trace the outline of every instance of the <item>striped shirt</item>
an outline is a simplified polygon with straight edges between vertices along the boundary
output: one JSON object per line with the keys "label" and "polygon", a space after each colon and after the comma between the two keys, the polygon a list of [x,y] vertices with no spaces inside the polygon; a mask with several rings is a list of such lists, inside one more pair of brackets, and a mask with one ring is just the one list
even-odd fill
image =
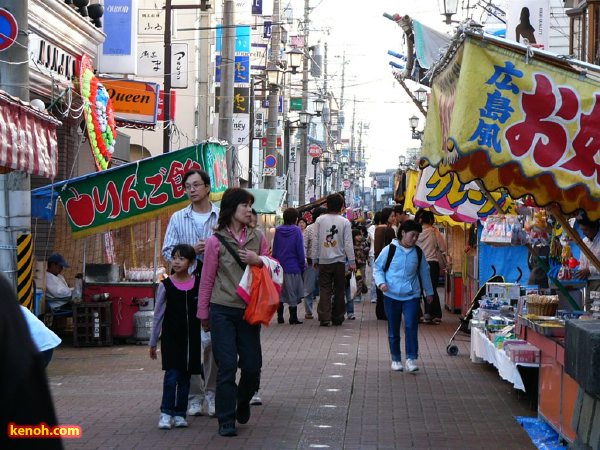
{"label": "striped shirt", "polygon": [[[162,250],[163,257],[168,261],[172,261],[171,254],[174,247],[179,244],[187,244],[194,245],[201,240],[205,240],[214,234],[214,230],[217,225],[219,214],[219,209],[215,205],[211,203],[211,208],[210,215],[203,227],[199,227],[193,217],[192,204],[181,210],[174,213],[171,218],[167,227]],[[203,261],[205,255],[198,255],[198,259]]]}

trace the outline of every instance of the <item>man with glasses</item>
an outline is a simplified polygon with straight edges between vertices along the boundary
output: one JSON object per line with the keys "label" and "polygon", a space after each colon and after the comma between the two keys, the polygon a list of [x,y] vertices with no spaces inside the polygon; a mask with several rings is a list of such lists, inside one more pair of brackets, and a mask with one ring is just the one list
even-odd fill
{"label": "man with glasses", "polygon": [[[168,224],[162,250],[164,259],[170,262],[173,248],[179,244],[189,244],[193,246],[196,252],[196,263],[195,272],[200,276],[204,257],[205,240],[212,235],[217,224],[219,209],[210,202],[210,176],[203,170],[193,169],[183,175],[182,182],[191,204],[173,214]],[[202,332],[202,360],[204,379],[198,375],[191,375],[188,415],[201,415],[203,403],[206,403],[208,416],[214,417],[215,411],[215,397],[217,369],[212,352],[212,347],[209,333]]]}

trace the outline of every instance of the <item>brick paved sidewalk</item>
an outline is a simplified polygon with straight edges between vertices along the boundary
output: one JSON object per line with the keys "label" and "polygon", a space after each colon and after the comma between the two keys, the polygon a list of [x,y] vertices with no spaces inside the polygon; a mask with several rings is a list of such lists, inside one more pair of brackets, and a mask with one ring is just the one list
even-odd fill
{"label": "brick paved sidewalk", "polygon": [[446,313],[442,326],[420,326],[420,371],[414,374],[391,372],[385,321],[376,321],[373,303],[356,304],[357,321],[346,321],[341,327],[319,328],[317,320],[307,320],[303,325],[273,324],[262,332],[263,352],[262,397],[264,405],[252,407],[252,417],[248,425],[239,425],[237,438],[223,438],[217,435],[217,420],[206,417],[189,417],[189,429],[157,430],[163,375],[159,361],[149,360],[147,346],[128,345],[99,348],[73,348],[65,344],[57,349],[48,371],[58,416],[62,424],[81,424],[84,435],[80,441],[65,441],[65,448],[180,449],[302,449],[319,448],[342,449],[471,449],[518,449],[535,448],[513,417],[520,415],[536,416],[524,399],[519,397],[510,384],[501,380],[493,367],[470,363],[467,337],[458,344],[460,352],[456,358],[446,355],[447,341],[458,325],[458,316]]}

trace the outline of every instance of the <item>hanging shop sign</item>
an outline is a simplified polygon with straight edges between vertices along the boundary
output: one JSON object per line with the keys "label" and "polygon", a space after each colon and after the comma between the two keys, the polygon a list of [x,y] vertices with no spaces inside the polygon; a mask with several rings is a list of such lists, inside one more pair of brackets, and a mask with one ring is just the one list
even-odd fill
{"label": "hanging shop sign", "polygon": [[233,126],[232,145],[248,145],[250,141],[250,114],[233,114]]}
{"label": "hanging shop sign", "polygon": [[28,45],[29,61],[29,65],[30,69],[44,74],[62,83],[70,82],[76,77],[78,57],[67,52],[56,45],[34,33],[30,33]]}
{"label": "hanging shop sign", "polygon": [[121,166],[102,172],[68,181],[56,188],[60,193],[60,199],[67,213],[68,220],[74,237],[81,237],[143,221],[165,212],[165,208],[178,208],[188,201],[182,182],[182,175],[190,169],[205,169],[211,177],[211,200],[219,200],[227,187],[227,179],[224,146],[216,143],[205,143]]}
{"label": "hanging shop sign", "polygon": [[[160,89],[159,95],[158,106],[157,121],[164,121],[164,91]],[[170,107],[170,120],[175,120],[176,116],[176,95],[177,91],[172,90],[174,91],[170,91],[170,100],[171,98]]]}
{"label": "hanging shop sign", "polygon": [[56,128],[61,125],[59,121],[43,113],[18,99],[0,90],[0,167],[8,168],[53,179],[57,174],[58,162],[58,150]]}
{"label": "hanging shop sign", "polygon": [[128,80],[118,80],[100,79],[106,89],[114,108],[116,117],[119,122],[130,123],[134,123],[155,124],[157,119],[158,99],[159,85],[156,83]]}
{"label": "hanging shop sign", "polygon": [[0,51],[5,50],[12,46],[17,38],[18,34],[18,25],[16,20],[14,16],[7,10],[3,8],[0,8]]}
{"label": "hanging shop sign", "polygon": [[134,17],[135,12],[138,10],[138,0],[104,0],[103,32],[105,32],[106,38],[102,45],[98,57],[98,70],[102,73],[136,74],[137,70],[137,57],[136,50],[138,42],[138,24]]}
{"label": "hanging shop sign", "polygon": [[117,135],[114,109],[108,93],[106,89],[94,74],[94,72],[90,58],[85,54],[81,61],[79,77],[80,90],[83,101],[83,109],[85,122],[85,126],[96,165],[98,170],[106,170],[114,152],[115,143]]}
{"label": "hanging shop sign", "polygon": [[[153,42],[151,43],[140,43],[137,50],[138,64],[138,76],[143,77],[164,77],[164,44]],[[171,88],[188,88],[188,82],[189,59],[188,50],[188,43],[173,43],[171,49],[171,65],[172,69],[171,76]]]}
{"label": "hanging shop sign", "polygon": [[513,199],[530,193],[539,207],[557,203],[565,213],[572,213],[582,207],[592,219],[600,218],[600,164],[598,158],[598,124],[600,120],[600,83],[596,78],[583,76],[580,72],[564,63],[539,55],[529,56],[517,48],[506,45],[501,48],[491,43],[482,44],[479,38],[469,34],[441,71],[434,75],[432,97],[428,111],[423,147],[423,156],[434,166],[439,166],[442,175],[454,170],[464,184],[479,178],[490,192],[504,187]]}
{"label": "hanging shop sign", "polygon": [[544,49],[548,49],[549,44],[550,32],[551,8],[549,0],[511,0],[508,4],[508,10],[506,26],[506,38],[520,43],[525,45],[525,40],[533,47]]}

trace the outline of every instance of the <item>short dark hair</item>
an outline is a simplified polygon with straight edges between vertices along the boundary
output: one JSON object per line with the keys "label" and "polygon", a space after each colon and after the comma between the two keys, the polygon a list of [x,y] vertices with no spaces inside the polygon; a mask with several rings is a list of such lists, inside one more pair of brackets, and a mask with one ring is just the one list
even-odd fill
{"label": "short dark hair", "polygon": [[257,212],[253,207],[251,211],[252,215],[257,216],[258,216]]}
{"label": "short dark hair", "polygon": [[381,211],[376,211],[373,218],[373,222],[375,225],[379,225],[381,223],[381,219],[382,215]]}
{"label": "short dark hair", "polygon": [[387,225],[389,218],[394,212],[393,208],[389,207],[385,207],[381,212],[380,218],[382,222],[379,222],[383,225]]}
{"label": "short dark hair", "polygon": [[246,203],[252,205],[254,202],[254,196],[248,191],[242,188],[228,188],[223,195],[220,206],[220,212],[218,220],[217,230],[223,230],[230,225],[238,206]]}
{"label": "short dark hair", "polygon": [[420,233],[422,232],[422,225],[413,220],[410,219],[403,222],[402,223],[398,229],[397,234],[397,239],[400,241],[403,233],[407,233],[413,231]]}
{"label": "short dark hair", "polygon": [[321,206],[320,206],[316,208],[315,208],[312,214],[313,223],[320,215],[327,213],[327,209]]}
{"label": "short dark hair", "polygon": [[428,210],[424,210],[421,212],[420,219],[421,223],[427,224],[431,224],[435,223],[435,218],[433,212]]}
{"label": "short dark hair", "polygon": [[402,205],[398,204],[397,204],[393,206],[393,211],[398,214],[404,214],[404,210]]}
{"label": "short dark hair", "polygon": [[299,214],[298,213],[297,209],[293,208],[288,208],[283,212],[283,216],[284,224],[287,225],[292,225],[297,223]]}
{"label": "short dark hair", "polygon": [[174,259],[177,255],[178,256],[182,257],[192,262],[196,260],[196,254],[193,246],[186,244],[177,244],[173,249],[170,256]]}
{"label": "short dark hair", "polygon": [[326,199],[327,207],[327,211],[331,213],[340,213],[344,204],[344,198],[338,193],[334,193],[328,195]]}
{"label": "short dark hair", "polygon": [[594,228],[596,229],[600,227],[600,220],[590,220],[586,212],[582,210],[580,210],[577,215],[576,220],[576,222],[580,225],[582,225],[590,228]]}
{"label": "short dark hair", "polygon": [[182,180],[182,184],[184,187],[187,180],[191,175],[196,174],[200,175],[205,185],[210,186],[211,182],[209,174],[205,171],[201,169],[191,169],[184,174]]}

